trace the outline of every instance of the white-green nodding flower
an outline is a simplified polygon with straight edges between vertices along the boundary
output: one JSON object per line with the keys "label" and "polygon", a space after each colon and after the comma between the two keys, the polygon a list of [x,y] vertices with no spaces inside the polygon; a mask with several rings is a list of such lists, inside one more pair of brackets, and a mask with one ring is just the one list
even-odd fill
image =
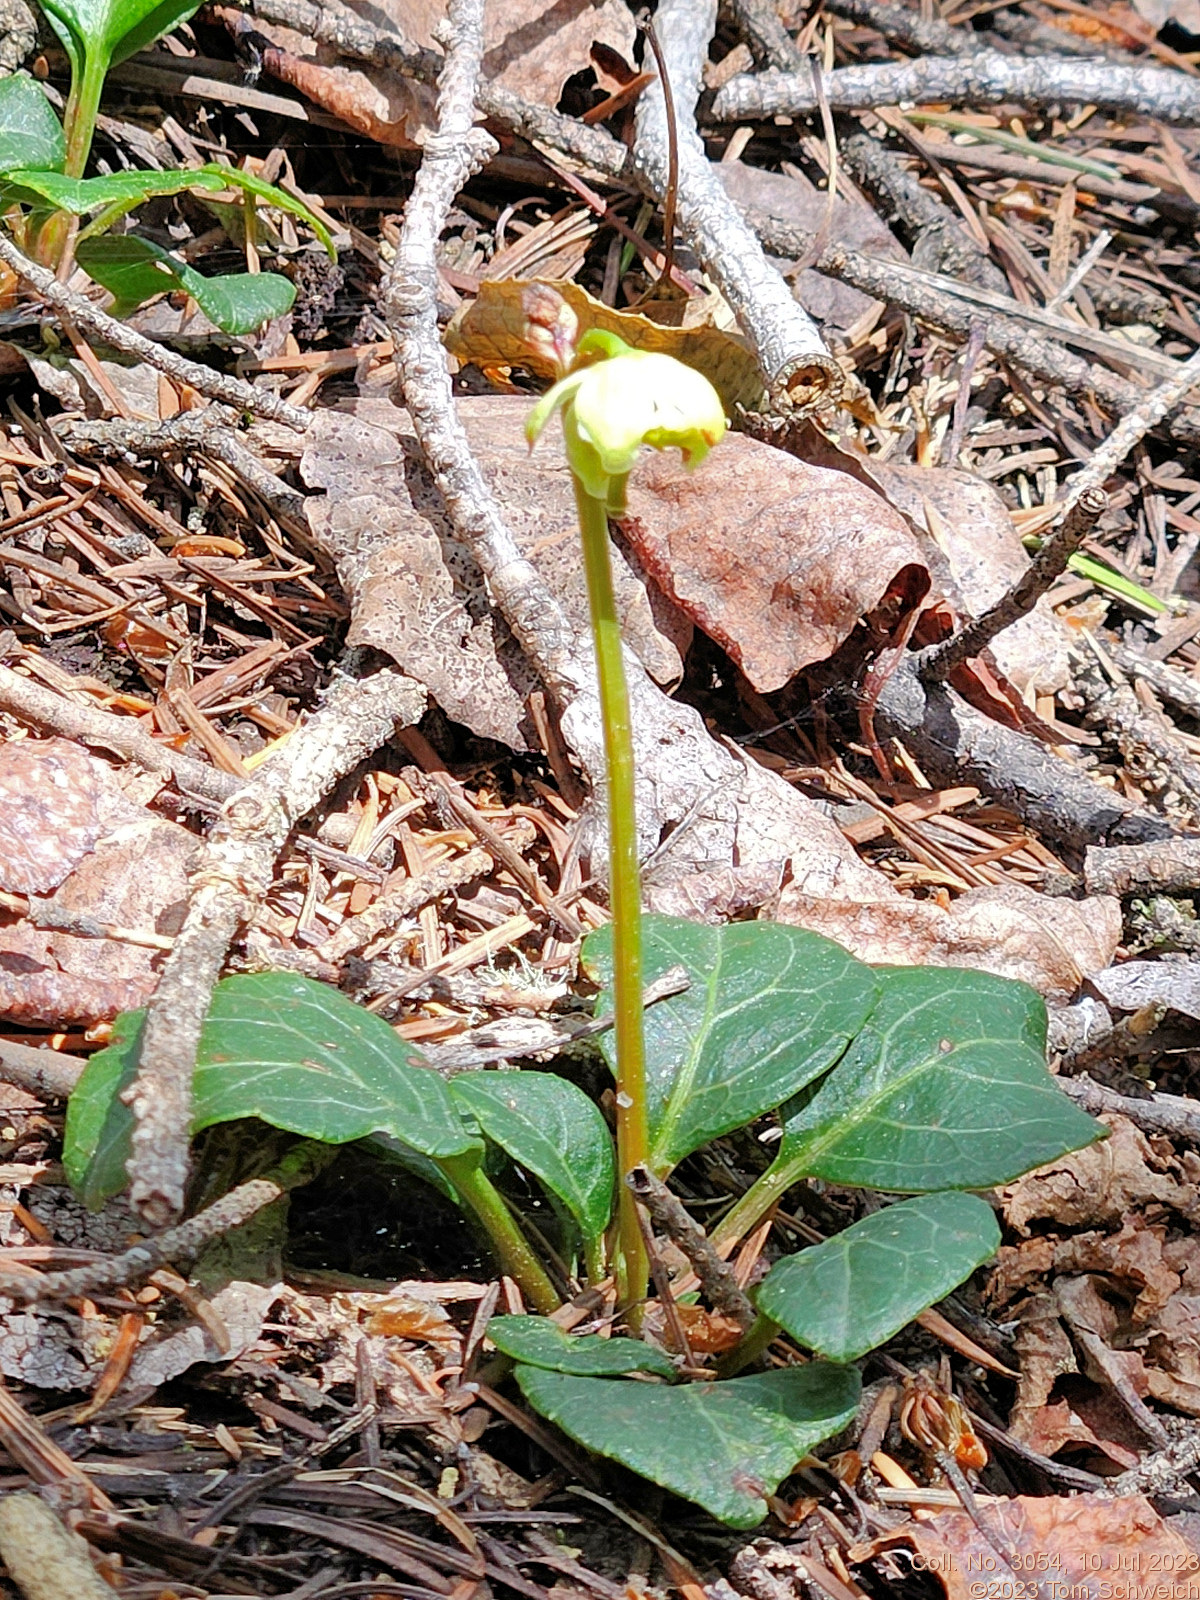
{"label": "white-green nodding flower", "polygon": [[695,467],[722,438],[727,425],[721,400],[709,380],[699,372],[670,356],[630,348],[615,336],[593,331],[580,340],[580,354],[603,350],[607,357],[560,380],[540,399],[527,420],[525,433],[532,447],[555,411],[562,408],[569,465],[588,494],[618,512],[623,506],[623,485],[642,447],[681,449],[686,464]]}

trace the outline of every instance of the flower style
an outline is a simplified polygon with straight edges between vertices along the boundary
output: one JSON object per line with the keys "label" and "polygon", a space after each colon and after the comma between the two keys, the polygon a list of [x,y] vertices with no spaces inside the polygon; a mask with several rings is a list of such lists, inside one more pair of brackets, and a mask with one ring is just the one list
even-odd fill
{"label": "flower style", "polygon": [[624,484],[641,448],[679,447],[688,466],[697,466],[724,435],[727,425],[721,400],[707,377],[670,356],[631,348],[615,335],[593,329],[578,342],[579,357],[600,354],[605,358],[574,371],[554,385],[535,406],[526,423],[526,436],[532,447],[555,411],[561,408],[569,465],[588,494],[619,516],[624,509]]}

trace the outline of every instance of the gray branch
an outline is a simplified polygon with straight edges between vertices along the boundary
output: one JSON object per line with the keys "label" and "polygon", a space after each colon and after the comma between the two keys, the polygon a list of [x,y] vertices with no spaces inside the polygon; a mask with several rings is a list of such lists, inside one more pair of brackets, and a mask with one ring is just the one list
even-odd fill
{"label": "gray branch", "polygon": [[[667,64],[676,111],[679,160],[677,207],[678,227],[726,298],[756,352],[772,401],[786,408],[810,409],[825,398],[835,398],[843,383],[841,369],[829,355],[817,327],[796,300],[717,179],[693,122],[707,51],[716,26],[717,0],[662,0],[654,21]],[[662,87],[656,80],[639,100],[634,164],[641,180],[661,200],[668,181],[667,119]]]}
{"label": "gray branch", "polygon": [[[949,102],[970,107],[1010,102],[1033,108],[1047,108],[1071,104],[1095,104],[1100,110],[1149,117],[1177,124],[1196,125],[1200,120],[1200,81],[1165,69],[1120,64],[1101,59],[1078,60],[1060,57],[1010,57],[990,50],[971,55],[930,57],[911,62],[848,66],[826,75],[825,90],[834,111],[859,111],[909,102]],[[711,114],[716,121],[738,121],[782,115],[804,115],[818,109],[814,86],[808,74],[772,72],[736,76],[724,85],[714,98]]]}

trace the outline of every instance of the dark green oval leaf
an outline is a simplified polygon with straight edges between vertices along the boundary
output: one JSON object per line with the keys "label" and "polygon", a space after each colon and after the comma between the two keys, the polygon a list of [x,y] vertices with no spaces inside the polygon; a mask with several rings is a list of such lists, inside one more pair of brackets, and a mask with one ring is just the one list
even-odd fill
{"label": "dark green oval leaf", "polygon": [[[837,1061],[873,1006],[878,987],[874,972],[830,940],[801,929],[764,922],[711,927],[678,918],[644,917],[645,982],[653,981],[675,965],[684,965],[692,981],[689,990],[649,1007],[645,1014],[651,1165],[660,1176],[702,1145],[778,1106]],[[597,1013],[611,1010],[611,927],[590,934],[584,944],[584,963],[607,985],[597,1001]],[[608,1034],[602,1044],[611,1065],[613,1044]]]}
{"label": "dark green oval leaf", "polygon": [[81,267],[115,296],[113,314],[121,318],[154,295],[174,289],[185,289],[212,323],[228,333],[249,333],[290,309],[295,299],[295,287],[286,279],[273,273],[243,274],[205,277],[152,242],[134,235],[103,235],[77,241],[76,256]]}
{"label": "dark green oval leaf", "polygon": [[585,1241],[598,1240],[610,1221],[615,1184],[615,1156],[612,1136],[598,1108],[577,1086],[554,1074],[530,1071],[518,1072],[476,1071],[458,1075],[450,1082],[451,1097],[477,1121],[485,1134],[543,1183],[571,1213]]}
{"label": "dark green oval leaf", "polygon": [[[248,1116],[311,1138],[340,1144],[381,1131],[435,1160],[463,1154],[480,1146],[453,1106],[445,1083],[384,1021],[325,985],[290,973],[264,973],[230,977],[218,984],[201,1035],[194,1085],[193,1130]],[[143,1012],[124,1014],[114,1026],[114,1042],[91,1058],[69,1103],[63,1160],[69,1179],[92,1206],[124,1188],[132,1116],[117,1095],[134,1074]]]}
{"label": "dark green oval leaf", "polygon": [[16,168],[40,168],[54,171],[61,168],[65,159],[65,142],[62,128],[44,93],[33,80],[21,73],[0,80],[0,175]]}
{"label": "dark green oval leaf", "polygon": [[785,1116],[785,1136],[772,1171],[775,1187],[805,1176],[892,1192],[921,1192],[952,1188],[982,1189],[1005,1182],[1104,1135],[1105,1128],[1074,1106],[1045,1067],[1045,1006],[1030,986],[977,971],[928,968],[880,968],[883,987],[879,1003],[841,1063],[804,1106]]}
{"label": "dark green oval leaf", "polygon": [[777,1263],[753,1294],[757,1308],[804,1345],[838,1362],[849,1362],[877,1347],[961,1283],[998,1249],[1002,1236],[990,1206],[976,1196],[959,1192],[942,1192],[906,1201],[867,1216],[834,1237]]}
{"label": "dark green oval leaf", "polygon": [[579,1376],[615,1376],[642,1371],[672,1380],[676,1375],[674,1365],[665,1354],[640,1340],[620,1337],[604,1338],[597,1335],[569,1335],[547,1318],[530,1316],[499,1316],[492,1318],[487,1327],[487,1336],[498,1350],[524,1365]]}
{"label": "dark green oval leaf", "polygon": [[857,1369],[816,1363],[718,1383],[666,1386],[626,1380],[577,1377],[518,1365],[516,1378],[528,1402],[577,1442],[699,1505],[724,1522],[738,1528],[754,1527],[767,1513],[765,1498],[811,1449],[846,1426],[855,1415],[861,1385]]}

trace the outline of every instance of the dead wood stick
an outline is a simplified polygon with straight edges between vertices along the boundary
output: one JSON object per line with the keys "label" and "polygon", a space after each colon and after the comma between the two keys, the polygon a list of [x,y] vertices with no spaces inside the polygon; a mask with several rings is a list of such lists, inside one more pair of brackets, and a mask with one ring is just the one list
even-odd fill
{"label": "dead wood stick", "polygon": [[873,29],[890,42],[898,43],[919,53],[942,56],[974,55],[986,46],[986,40],[970,30],[951,25],[936,17],[927,18],[919,12],[886,0],[826,0],[826,10]]}
{"label": "dead wood stick", "polygon": [[53,430],[72,451],[84,456],[119,456],[126,460],[140,456],[170,458],[186,452],[202,452],[224,463],[268,508],[276,518],[308,535],[303,495],[285,485],[257,457],[232,425],[232,414],[217,405],[199,411],[183,412],[159,425],[131,419],[111,419],[99,421],[72,421]]}
{"label": "dead wood stick", "polygon": [[803,57],[795,41],[782,23],[774,0],[730,0],[729,9],[758,66],[787,71],[799,71]]}
{"label": "dead wood stick", "polygon": [[69,700],[0,664],[0,708],[33,725],[86,744],[115,751],[151,772],[175,779],[181,789],[217,802],[227,801],[242,786],[240,779],[177,752],[153,739],[135,719]]}
{"label": "dead wood stick", "polygon": [[885,681],[876,709],[876,727],[904,741],[933,780],[949,784],[972,783],[1017,814],[1048,841],[1076,851],[1090,844],[1146,843],[1170,837],[1174,831],[1167,819],[1135,805],[1090,778],[1081,768],[1055,755],[1044,743],[1000,724],[970,706],[946,686],[936,683],[923,684],[910,657]]}
{"label": "dead wood stick", "polygon": [[87,1063],[84,1058],[40,1048],[14,1041],[0,1040],[0,1080],[40,1097],[64,1100],[72,1093]]}
{"label": "dead wood stick", "polygon": [[338,679],[315,714],[223,807],[192,877],[187,913],[149,1005],[141,1037],[138,1073],[123,1095],[135,1118],[130,1161],[131,1202],[150,1226],[163,1227],[181,1214],[187,1175],[193,1078],[201,1028],[235,931],[269,890],[274,862],[294,824],[313,808],[339,778],[387,741],[397,726],[418,722],[428,701],[425,690],[400,674],[385,670],[366,680]]}
{"label": "dead wood stick", "polygon": [[1197,350],[1172,374],[1147,393],[1140,396],[1137,405],[1123,417],[1111,434],[1102,442],[1082,468],[1066,485],[1065,502],[1068,506],[1077,503],[1092,490],[1101,487],[1141,440],[1179,405],[1200,379],[1200,350]]}
{"label": "dead wood stick", "polygon": [[1034,609],[1039,599],[1066,569],[1071,556],[1094,528],[1108,504],[1107,496],[1098,487],[1085,487],[1067,510],[1058,528],[1047,539],[1021,576],[996,603],[947,640],[919,653],[917,671],[925,682],[943,681],[959,666],[978,657],[1003,630]]}
{"label": "dead wood stick", "polygon": [[952,278],[962,278],[985,289],[1008,296],[1008,281],[980,244],[969,234],[962,221],[937,194],[923,186],[916,172],[907,170],[892,147],[860,130],[840,140],[841,155],[855,179],[882,200],[889,211],[894,212],[910,235],[915,235],[912,248],[917,259]]}
{"label": "dead wood stick", "polygon": [[1200,716],[1200,681],[1178,668],[1151,658],[1118,642],[1106,641],[1106,651],[1118,667],[1131,678],[1144,681],[1161,697],[1194,717]]}
{"label": "dead wood stick", "polygon": [[219,401],[304,432],[310,423],[308,414],[270,392],[186,358],[149,339],[96,307],[90,300],[65,288],[50,271],[28,259],[10,240],[0,234],[0,259],[19,277],[30,284],[45,301],[93,337],[126,354],[135,356],[169,377]]}
{"label": "dead wood stick", "polygon": [[[833,110],[859,111],[908,103],[948,102],[969,107],[1011,102],[1035,109],[1071,104],[1095,104],[1100,110],[1144,116],[1191,127],[1200,122],[1200,81],[1167,69],[1048,56],[1015,57],[988,50],[957,57],[941,55],[910,62],[847,66],[827,75],[825,87]],[[771,72],[733,77],[717,92],[710,111],[714,121],[741,121],[810,113],[818,107],[808,74]]]}
{"label": "dead wood stick", "polygon": [[100,1576],[92,1562],[86,1541],[67,1528],[36,1493],[17,1492],[0,1499],[0,1561],[27,1600],[114,1600],[115,1592]]}
{"label": "dead wood stick", "polygon": [[1200,1104],[1186,1097],[1156,1094],[1147,1099],[1126,1096],[1098,1083],[1085,1074],[1075,1077],[1059,1076],[1056,1081],[1066,1094],[1088,1114],[1117,1113],[1131,1121],[1145,1132],[1152,1134],[1163,1134],[1183,1140],[1192,1145],[1200,1145]]}
{"label": "dead wood stick", "polygon": [[1182,741],[1178,730],[1160,710],[1146,707],[1094,639],[1087,639],[1092,651],[1088,657],[1074,651],[1074,687],[1086,702],[1085,719],[1089,726],[1101,727],[1114,739],[1131,773],[1143,787],[1164,800],[1182,802],[1192,826],[1200,825],[1200,767]]}
{"label": "dead wood stick", "polygon": [[580,671],[575,633],[529,561],[520,552],[475,461],[453,405],[450,379],[437,327],[435,251],[445,218],[458,191],[498,148],[493,138],[474,126],[474,95],[482,53],[482,0],[461,0],[451,9],[449,26],[453,39],[441,79],[437,132],[428,141],[409,201],[395,258],[384,287],[384,311],[393,334],[400,382],[417,437],[456,528],[469,545],[492,592],[522,646],[559,697],[570,697],[580,686]]}
{"label": "dead wood stick", "polygon": [[1159,842],[1110,848],[1092,847],[1085,853],[1084,884],[1089,894],[1110,894],[1122,897],[1145,894],[1190,895],[1200,890],[1200,837],[1179,837]]}
{"label": "dead wood stick", "polygon": [[487,849],[472,849],[460,856],[433,866],[415,877],[403,880],[386,890],[362,912],[346,920],[314,953],[319,960],[335,965],[445,894],[489,872],[493,865],[493,856]]}
{"label": "dead wood stick", "polygon": [[207,1245],[241,1225],[292,1190],[311,1181],[338,1154],[336,1146],[306,1140],[292,1147],[270,1173],[237,1186],[193,1217],[121,1253],[77,1267],[41,1274],[0,1271],[0,1296],[24,1304],[52,1299],[67,1300],[133,1284],[166,1263],[193,1260]]}
{"label": "dead wood stick", "polygon": [[[756,352],[771,400],[786,409],[806,410],[839,394],[843,381],[840,367],[829,354],[816,325],[798,303],[725,192],[709,161],[693,119],[709,45],[716,27],[717,0],[660,0],[654,24],[669,71],[676,112],[679,166],[676,214],[678,227],[724,295]],[[655,81],[638,102],[634,165],[643,182],[661,201],[666,192],[669,172],[666,109],[662,85]]]}
{"label": "dead wood stick", "polygon": [[[464,76],[473,82],[481,51],[474,16],[479,0],[463,0],[471,33],[464,34],[462,16],[454,23],[453,76],[445,91],[447,128],[427,149],[405,212],[405,223],[384,294],[385,313],[392,331],[403,393],[416,434],[455,531],[474,556],[495,603],[562,710],[562,736],[582,764],[595,796],[602,797],[605,763],[594,666],[586,641],[581,641],[535,568],[521,553],[470,451],[466,434],[454,410],[450,380],[437,326],[435,249],[448,209],[468,174],[491,147],[491,140],[471,126],[472,107],[463,105]],[[663,696],[632,652],[625,651],[636,750],[639,844],[646,854],[686,818],[694,819],[685,843],[699,866],[732,859],[741,814],[727,803],[762,773],[744,765],[711,737],[697,711]],[[602,151],[618,150],[624,166],[624,147],[600,133]]]}
{"label": "dead wood stick", "polygon": [[643,1165],[627,1172],[625,1181],[653,1221],[682,1251],[693,1268],[703,1291],[715,1309],[736,1321],[745,1331],[757,1319],[754,1307],[738,1283],[732,1268],[719,1256],[702,1228],[689,1214],[676,1196]]}

